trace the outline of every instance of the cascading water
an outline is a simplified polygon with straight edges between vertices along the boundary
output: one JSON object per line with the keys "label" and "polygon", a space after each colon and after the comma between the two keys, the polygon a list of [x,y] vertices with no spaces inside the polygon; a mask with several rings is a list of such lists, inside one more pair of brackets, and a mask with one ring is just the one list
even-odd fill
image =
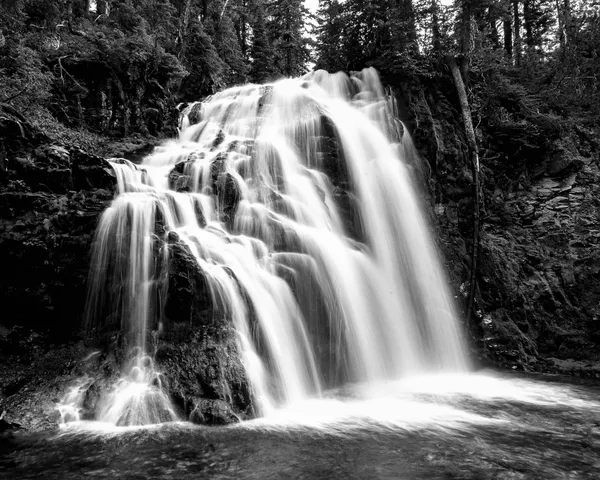
{"label": "cascading water", "polygon": [[272,408],[320,393],[323,389],[349,382],[374,382],[421,371],[466,369],[467,363],[451,296],[409,174],[410,138],[394,115],[394,102],[384,92],[374,70],[368,69],[352,77],[321,72],[264,86],[250,85],[226,90],[188,108],[182,117],[180,138],[157,148],[139,167],[128,161],[112,161],[118,180],[118,195],[101,219],[94,252],[87,313],[89,329],[119,326],[134,347],[129,372],[106,400],[98,418],[117,424],[141,424],[172,420],[176,417],[161,387],[161,376],[154,368],[147,344],[149,330],[160,331],[161,313],[167,291],[163,280],[168,263],[168,238],[185,243],[204,274],[213,308],[229,318],[237,330],[238,347],[259,413],[267,414]]}

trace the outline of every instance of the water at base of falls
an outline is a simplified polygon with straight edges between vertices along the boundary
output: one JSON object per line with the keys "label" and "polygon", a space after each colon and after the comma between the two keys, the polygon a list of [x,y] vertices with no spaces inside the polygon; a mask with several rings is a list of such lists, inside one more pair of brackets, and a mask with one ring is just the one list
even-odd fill
{"label": "water at base of falls", "polygon": [[154,369],[153,360],[148,356],[141,353],[135,355],[127,369],[128,374],[119,380],[110,393],[102,401],[98,414],[98,419],[103,422],[119,426],[154,424],[178,420],[178,418],[168,396],[163,389],[161,375]]}
{"label": "water at base of falls", "polygon": [[58,431],[17,434],[12,444],[0,444],[0,477],[25,479],[134,478],[180,479],[191,478],[214,479],[365,479],[424,480],[457,478],[478,480],[525,479],[563,480],[570,479],[600,479],[600,383],[596,380],[525,374],[479,372],[469,374],[420,376],[378,386],[378,390],[346,387],[318,399],[307,400],[283,409],[270,416],[231,426],[204,428],[183,421],[142,427],[117,428],[95,422],[70,425]]}
{"label": "water at base of falls", "polygon": [[301,79],[290,79],[264,86],[250,85],[229,89],[185,110],[179,139],[165,143],[138,166],[128,161],[112,161],[118,180],[118,195],[102,218],[96,235],[87,311],[88,329],[121,328],[136,348],[135,361],[101,408],[100,419],[117,424],[143,424],[175,419],[146,348],[149,332],[161,330],[170,242],[180,242],[191,252],[205,279],[213,314],[227,317],[236,330],[238,347],[258,412],[265,414],[277,407],[304,400],[329,388],[352,382],[376,382],[424,371],[463,371],[468,365],[451,296],[414,188],[408,162],[415,161],[409,135],[395,117],[393,99],[385,94],[374,70],[368,69],[350,78],[342,74],[313,73]]}

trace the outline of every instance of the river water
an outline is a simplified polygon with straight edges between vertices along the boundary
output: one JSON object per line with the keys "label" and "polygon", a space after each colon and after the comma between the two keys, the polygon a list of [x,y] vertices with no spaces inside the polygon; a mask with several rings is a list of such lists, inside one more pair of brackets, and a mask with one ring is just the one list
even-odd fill
{"label": "river water", "polygon": [[306,401],[275,412],[268,417],[226,427],[204,427],[181,422],[141,427],[116,427],[94,422],[71,424],[56,431],[40,433],[18,433],[0,443],[0,478],[33,478],[58,479],[103,478],[303,479],[600,479],[600,383],[561,377],[489,372],[464,375],[427,376],[366,387],[357,385],[326,393],[324,398]]}

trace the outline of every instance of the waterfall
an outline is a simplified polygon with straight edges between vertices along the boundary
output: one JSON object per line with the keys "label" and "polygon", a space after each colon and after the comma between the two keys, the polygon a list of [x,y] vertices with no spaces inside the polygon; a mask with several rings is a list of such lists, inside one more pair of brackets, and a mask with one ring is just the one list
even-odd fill
{"label": "waterfall", "polygon": [[407,132],[395,117],[395,102],[385,92],[373,68],[350,77],[318,71],[299,79],[285,79],[270,85],[249,85],[231,88],[187,108],[181,120],[179,138],[156,148],[139,166],[125,160],[111,160],[118,182],[118,195],[103,216],[97,230],[86,315],[89,330],[96,333],[105,328],[120,329],[133,347],[128,372],[102,407],[99,418],[117,424],[153,423],[176,418],[152,359],[151,332],[160,333],[168,287],[164,279],[168,268],[169,242],[182,242],[190,251],[204,276],[211,307],[235,326],[238,347],[258,412],[267,415],[272,408],[320,394],[324,389],[350,382],[375,382],[423,371],[459,371],[468,367],[458,321],[442,267],[414,186],[408,158],[414,150]]}

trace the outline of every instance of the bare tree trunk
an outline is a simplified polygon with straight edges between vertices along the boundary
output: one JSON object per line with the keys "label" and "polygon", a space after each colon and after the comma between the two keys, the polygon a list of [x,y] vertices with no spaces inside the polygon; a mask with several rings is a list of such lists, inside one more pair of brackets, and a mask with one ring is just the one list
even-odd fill
{"label": "bare tree trunk", "polygon": [[461,108],[462,117],[463,117],[469,153],[472,178],[473,204],[473,229],[471,259],[471,266],[468,298],[467,303],[467,319],[470,320],[472,312],[476,288],[480,234],[480,215],[481,193],[479,175],[480,168],[479,163],[478,148],[472,120],[471,112],[465,87],[461,73],[454,57],[448,56],[447,60],[456,88]]}
{"label": "bare tree trunk", "polygon": [[532,50],[535,42],[533,28],[532,0],[524,0],[523,16],[525,29],[525,42],[528,50]]}
{"label": "bare tree trunk", "polygon": [[100,15],[104,15],[109,16],[110,12],[110,5],[108,0],[98,0],[97,3],[97,14]]}
{"label": "bare tree trunk", "polygon": [[498,26],[497,22],[497,18],[490,12],[489,23],[490,35],[490,39],[495,49],[500,49],[500,38]]}
{"label": "bare tree trunk", "polygon": [[504,41],[504,48],[508,57],[512,58],[513,54],[513,49],[512,45],[513,43],[513,38],[512,23],[509,17],[503,21]]}
{"label": "bare tree trunk", "polygon": [[558,35],[560,47],[563,52],[566,44],[564,24],[563,9],[562,10],[561,0],[556,0],[556,6],[558,22]]}
{"label": "bare tree trunk", "polygon": [[432,24],[432,34],[433,46],[434,50],[438,52],[441,51],[441,34],[439,22],[439,7],[438,0],[431,0]]}
{"label": "bare tree trunk", "polygon": [[570,0],[556,0],[556,5],[558,21],[558,35],[559,39],[560,47],[563,53],[564,53],[568,44],[570,39],[571,13],[571,9]]}
{"label": "bare tree trunk", "polygon": [[182,17],[180,19],[180,23],[178,35],[179,45],[178,59],[184,57],[187,44],[187,33],[189,25],[191,14],[192,0],[185,0],[185,5]]}
{"label": "bare tree trunk", "polygon": [[514,46],[513,51],[514,53],[515,65],[518,66],[521,64],[522,51],[521,28],[521,18],[520,14],[519,9],[520,0],[513,0],[514,39]]}

